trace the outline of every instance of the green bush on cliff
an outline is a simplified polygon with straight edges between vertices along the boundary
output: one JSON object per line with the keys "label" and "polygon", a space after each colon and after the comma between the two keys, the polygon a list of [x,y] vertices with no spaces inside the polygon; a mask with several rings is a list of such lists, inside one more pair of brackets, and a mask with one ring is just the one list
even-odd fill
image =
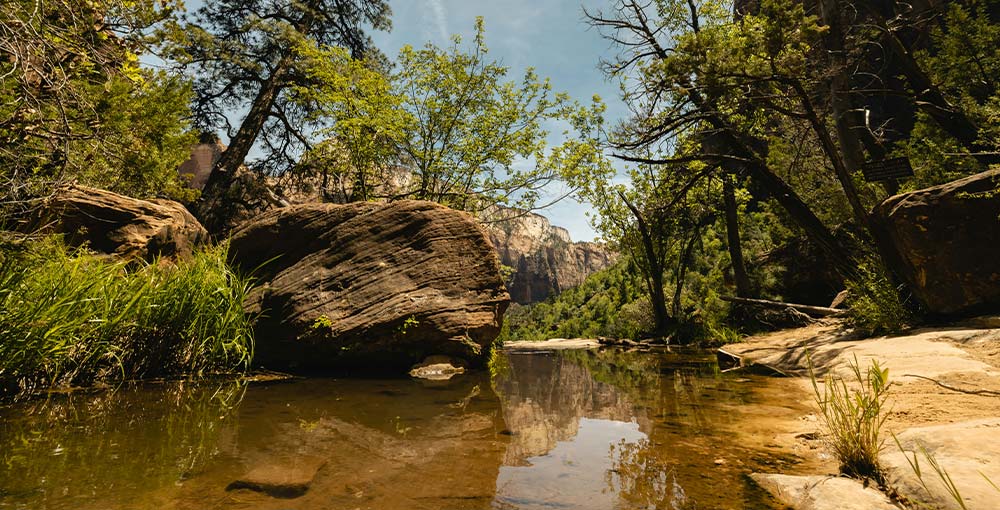
{"label": "green bush on cliff", "polygon": [[251,357],[252,339],[249,320],[241,308],[249,280],[234,273],[227,267],[225,246],[196,253],[191,259],[174,264],[161,261],[150,263],[116,261],[80,250],[70,250],[57,240],[50,239],[0,247],[0,390],[26,392],[48,386],[84,384],[97,381],[230,371],[246,367]]}

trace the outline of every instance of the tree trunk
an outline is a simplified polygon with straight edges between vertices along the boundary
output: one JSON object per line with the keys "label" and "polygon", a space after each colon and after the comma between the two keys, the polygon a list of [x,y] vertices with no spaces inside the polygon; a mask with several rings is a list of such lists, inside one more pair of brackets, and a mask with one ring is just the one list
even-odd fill
{"label": "tree trunk", "polygon": [[859,138],[857,125],[851,122],[851,113],[853,109],[850,93],[850,78],[844,45],[844,34],[841,22],[841,0],[820,0],[820,8],[823,22],[828,28],[824,36],[824,44],[833,73],[829,86],[831,106],[834,115],[835,125],[842,155],[848,172],[852,174],[860,170],[864,162],[864,148]]}
{"label": "tree trunk", "polygon": [[828,128],[815,109],[810,98],[801,83],[793,79],[789,83],[798,96],[805,112],[806,116],[819,140],[824,151],[834,168],[836,176],[842,187],[856,222],[863,229],[870,232],[870,229],[867,212],[861,201],[852,176],[845,163],[844,159],[841,155]]}
{"label": "tree trunk", "polygon": [[650,283],[650,297],[653,308],[655,327],[654,334],[661,335],[666,333],[673,320],[667,311],[664,288],[662,263],[656,253],[652,235],[641,211],[630,202],[622,193],[618,194],[635,217],[643,248],[644,257],[647,263],[647,270]]}
{"label": "tree trunk", "polygon": [[[740,164],[749,172],[751,178],[765,189],[778,202],[812,242],[823,251],[832,267],[846,279],[855,279],[858,271],[853,254],[840,243],[808,206],[787,183],[772,171],[764,160],[753,151],[751,143],[725,121],[715,108],[693,87],[688,87],[688,94],[693,104],[706,114],[706,119],[717,131],[716,135],[723,146],[728,147],[733,155],[741,160]],[[729,159],[725,165],[730,166],[734,163]]]}
{"label": "tree trunk", "polygon": [[682,293],[686,276],[687,270],[690,265],[694,247],[700,236],[700,228],[695,228],[682,253],[679,262],[677,276],[672,305],[673,317],[676,319],[682,315],[681,303]]}
{"label": "tree trunk", "polygon": [[746,298],[754,297],[749,277],[745,266],[745,262],[742,250],[739,228],[738,206],[736,201],[732,175],[725,174],[722,176],[727,238],[727,247],[732,266],[737,296]]}
{"label": "tree trunk", "polygon": [[291,56],[285,56],[278,64],[276,68],[262,85],[252,103],[249,111],[240,126],[235,136],[231,139],[229,144],[216,163],[205,187],[206,193],[227,189],[252,148],[270,113],[275,101],[282,90],[284,78],[291,61]]}
{"label": "tree trunk", "polygon": [[951,104],[920,66],[916,59],[900,38],[886,24],[885,19],[878,19],[882,35],[881,42],[896,58],[899,72],[905,77],[916,97],[917,106],[933,118],[938,125],[956,139],[973,154],[978,154],[977,159],[984,163],[996,163],[998,156],[980,153],[991,152],[993,149],[979,142],[979,129],[962,109]]}

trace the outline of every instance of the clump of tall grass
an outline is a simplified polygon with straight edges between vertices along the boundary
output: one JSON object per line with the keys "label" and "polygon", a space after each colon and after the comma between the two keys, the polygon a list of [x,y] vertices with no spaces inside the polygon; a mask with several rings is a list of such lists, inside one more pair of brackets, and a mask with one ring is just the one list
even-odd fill
{"label": "clump of tall grass", "polygon": [[884,484],[884,474],[879,461],[879,455],[884,446],[885,438],[880,434],[888,415],[886,404],[890,385],[888,369],[882,369],[875,359],[864,374],[856,357],[850,366],[854,380],[851,389],[845,379],[827,376],[821,389],[810,365],[810,372],[816,400],[828,431],[828,442],[840,464],[841,472],[852,477],[875,480],[880,485]]}
{"label": "clump of tall grass", "polygon": [[848,317],[852,325],[873,334],[888,333],[904,329],[914,318],[900,294],[901,290],[890,280],[880,262],[869,260],[859,265],[859,277],[846,282],[849,293],[849,302]]}
{"label": "clump of tall grass", "polygon": [[226,246],[207,249],[175,264],[160,260],[151,263],[119,261],[66,247],[56,238],[0,247],[0,390],[23,394],[43,387],[87,384],[95,381],[226,372],[248,367],[253,345],[250,319],[243,312],[242,304],[249,287],[248,279],[232,272],[226,264]]}

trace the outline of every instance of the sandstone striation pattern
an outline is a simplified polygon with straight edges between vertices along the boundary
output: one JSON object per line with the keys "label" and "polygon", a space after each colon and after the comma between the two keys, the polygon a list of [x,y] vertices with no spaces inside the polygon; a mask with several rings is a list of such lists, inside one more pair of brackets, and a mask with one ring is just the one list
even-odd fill
{"label": "sandstone striation pattern", "polygon": [[427,201],[402,201],[385,204],[368,203],[295,205],[266,212],[234,232],[230,246],[231,261],[243,271],[254,271],[263,284],[252,291],[245,306],[252,312],[261,314],[256,323],[256,360],[268,367],[303,371],[333,369],[379,370],[405,373],[413,364],[432,355],[450,355],[475,364],[482,362],[492,341],[497,337],[509,297],[502,282],[498,258],[480,226],[469,215]]}
{"label": "sandstone striation pattern", "polygon": [[151,260],[157,257],[187,257],[196,246],[208,241],[208,234],[195,217],[180,203],[161,199],[141,200],[99,189],[75,185],[60,190],[45,205],[33,220],[29,232],[39,227],[48,232],[64,234],[65,241],[73,246],[85,245],[97,252],[129,258],[140,258]]}

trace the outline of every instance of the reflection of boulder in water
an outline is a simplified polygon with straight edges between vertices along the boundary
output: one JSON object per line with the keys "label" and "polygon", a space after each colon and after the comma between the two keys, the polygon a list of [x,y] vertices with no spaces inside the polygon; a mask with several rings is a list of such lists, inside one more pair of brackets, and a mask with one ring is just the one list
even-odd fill
{"label": "reflection of boulder in water", "polygon": [[581,417],[626,422],[638,420],[640,424],[645,423],[645,413],[639,410],[628,396],[614,385],[597,381],[588,368],[564,355],[528,354],[510,353],[509,358],[509,373],[497,378],[495,387],[501,398],[504,418],[513,437],[505,458],[504,465],[523,465],[527,458],[546,454],[560,441],[566,441],[577,435]]}
{"label": "reflection of boulder in water", "polygon": [[243,489],[236,483],[228,493],[223,488],[271,465],[296,465],[302,459],[323,459],[304,490],[296,494],[294,509],[337,508],[409,509],[414,508],[464,509],[489,508],[508,438],[500,432],[504,429],[499,404],[486,379],[469,374],[445,386],[428,387],[411,380],[313,380],[251,388],[240,410],[237,440],[221,447],[220,461],[184,485],[179,508],[275,508],[276,501],[267,493]]}

